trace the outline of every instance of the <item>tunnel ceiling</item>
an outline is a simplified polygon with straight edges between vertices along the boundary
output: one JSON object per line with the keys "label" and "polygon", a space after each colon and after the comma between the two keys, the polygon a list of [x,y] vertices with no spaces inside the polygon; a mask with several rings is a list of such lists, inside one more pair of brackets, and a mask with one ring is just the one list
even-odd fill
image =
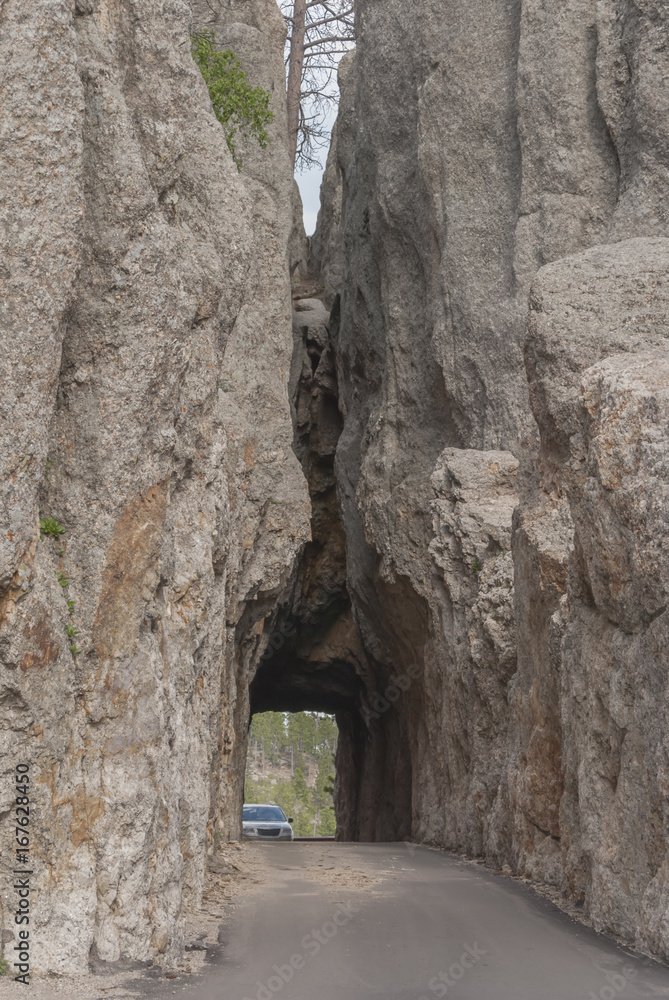
{"label": "tunnel ceiling", "polygon": [[297,659],[284,658],[280,660],[270,660],[260,668],[251,686],[251,713],[255,714],[270,711],[285,711],[290,712],[315,711],[333,714],[346,710],[357,710],[360,704],[362,685],[353,663],[337,660],[327,663],[313,663]]}

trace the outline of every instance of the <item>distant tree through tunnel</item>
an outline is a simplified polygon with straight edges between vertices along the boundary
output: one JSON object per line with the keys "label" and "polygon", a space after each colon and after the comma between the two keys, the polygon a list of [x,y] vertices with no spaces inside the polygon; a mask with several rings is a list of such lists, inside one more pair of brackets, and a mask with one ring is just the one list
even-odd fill
{"label": "distant tree through tunnel", "polygon": [[334,803],[335,757],[337,742],[337,727],[333,716],[314,712],[287,713],[283,712],[269,712],[254,716],[250,729],[245,782],[245,802],[266,803],[280,806],[286,815],[293,818],[295,836],[334,836],[336,829]]}

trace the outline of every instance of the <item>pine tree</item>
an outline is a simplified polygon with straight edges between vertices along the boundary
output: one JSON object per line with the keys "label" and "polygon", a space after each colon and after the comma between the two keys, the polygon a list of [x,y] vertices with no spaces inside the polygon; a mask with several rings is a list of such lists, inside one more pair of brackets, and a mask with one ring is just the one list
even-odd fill
{"label": "pine tree", "polygon": [[[330,716],[312,712],[298,713],[264,713],[253,718],[250,730],[245,801],[279,805],[288,816],[293,816],[295,833],[299,836],[316,835],[330,836],[334,834],[336,827],[333,798],[334,766],[337,738],[336,721]],[[253,766],[262,774],[258,780],[252,780],[251,773]],[[314,787],[308,786],[315,771]],[[282,777],[286,772],[290,772],[290,778]]]}
{"label": "pine tree", "polygon": [[355,40],[354,0],[278,0],[288,29],[287,66],[288,71],[287,90],[289,141],[293,164],[300,169],[307,169],[319,163],[315,153],[329,143],[328,105],[336,100],[333,85],[340,57],[351,48]]}

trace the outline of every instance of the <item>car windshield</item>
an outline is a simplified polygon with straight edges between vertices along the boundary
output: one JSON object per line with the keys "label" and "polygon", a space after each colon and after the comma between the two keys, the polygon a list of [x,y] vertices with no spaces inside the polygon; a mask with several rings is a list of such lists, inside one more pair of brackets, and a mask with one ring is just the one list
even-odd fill
{"label": "car windshield", "polygon": [[244,806],[243,811],[243,821],[269,822],[286,822],[286,818],[283,812],[279,807],[262,805],[254,805],[250,806]]}

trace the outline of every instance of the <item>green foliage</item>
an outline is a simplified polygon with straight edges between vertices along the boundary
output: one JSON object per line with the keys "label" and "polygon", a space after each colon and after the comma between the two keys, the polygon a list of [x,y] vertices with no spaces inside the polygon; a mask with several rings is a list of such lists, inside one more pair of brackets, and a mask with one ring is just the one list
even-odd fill
{"label": "green foliage", "polygon": [[241,170],[241,162],[236,153],[234,137],[238,132],[245,137],[254,137],[264,149],[270,140],[265,127],[274,120],[274,113],[269,109],[270,93],[262,88],[251,86],[237,56],[229,49],[221,51],[215,50],[215,39],[213,31],[203,31],[191,37],[193,57],[208,87],[216,117],[223,127],[227,144],[238,170]]}
{"label": "green foliage", "polygon": [[40,518],[40,532],[43,537],[51,537],[56,538],[65,533],[66,529],[61,525],[52,517],[48,517],[44,518]]}
{"label": "green foliage", "polygon": [[336,820],[333,802],[335,777],[334,768],[334,759],[331,763],[324,760],[319,768],[314,795],[316,808],[319,814],[319,835],[324,836],[333,836],[336,831]]}
{"label": "green foliage", "polygon": [[299,811],[295,810],[297,813],[294,823],[294,832],[295,836],[313,836],[314,834],[311,810],[305,809],[300,809]]}
{"label": "green foliage", "polygon": [[306,779],[303,770],[298,767],[295,771],[293,778],[293,785],[295,792],[295,803],[308,808],[310,804],[310,794]]}
{"label": "green foliage", "polygon": [[9,975],[11,970],[8,961],[4,958],[0,956],[0,976],[5,976]]}
{"label": "green foliage", "polygon": [[68,587],[69,582],[69,578],[65,577],[65,576],[61,571],[57,571],[56,575],[59,583],[62,588]]}
{"label": "green foliage", "polygon": [[318,828],[318,836],[335,836],[337,824],[336,823],[336,815],[333,807],[327,807],[322,810],[320,814],[320,822]]}
{"label": "green foliage", "polygon": [[74,600],[67,600],[67,604],[68,610],[70,614],[73,614],[76,603]]}
{"label": "green foliage", "polygon": [[477,577],[480,571],[480,565],[478,559],[475,557],[472,562],[471,567],[473,575]]}
{"label": "green foliage", "polygon": [[73,656],[80,654],[83,651],[77,647],[75,638],[79,633],[79,631],[74,624],[69,624],[66,628],[66,635],[73,640],[70,646],[70,650]]}
{"label": "green foliage", "polygon": [[[299,713],[264,713],[253,718],[249,736],[249,751],[245,789],[245,801],[279,805],[287,816],[294,818],[294,831],[297,836],[333,836],[337,830],[333,799],[335,774],[334,761],[338,733],[336,723],[332,717],[316,713],[303,712]],[[253,780],[252,770],[258,776]]]}

